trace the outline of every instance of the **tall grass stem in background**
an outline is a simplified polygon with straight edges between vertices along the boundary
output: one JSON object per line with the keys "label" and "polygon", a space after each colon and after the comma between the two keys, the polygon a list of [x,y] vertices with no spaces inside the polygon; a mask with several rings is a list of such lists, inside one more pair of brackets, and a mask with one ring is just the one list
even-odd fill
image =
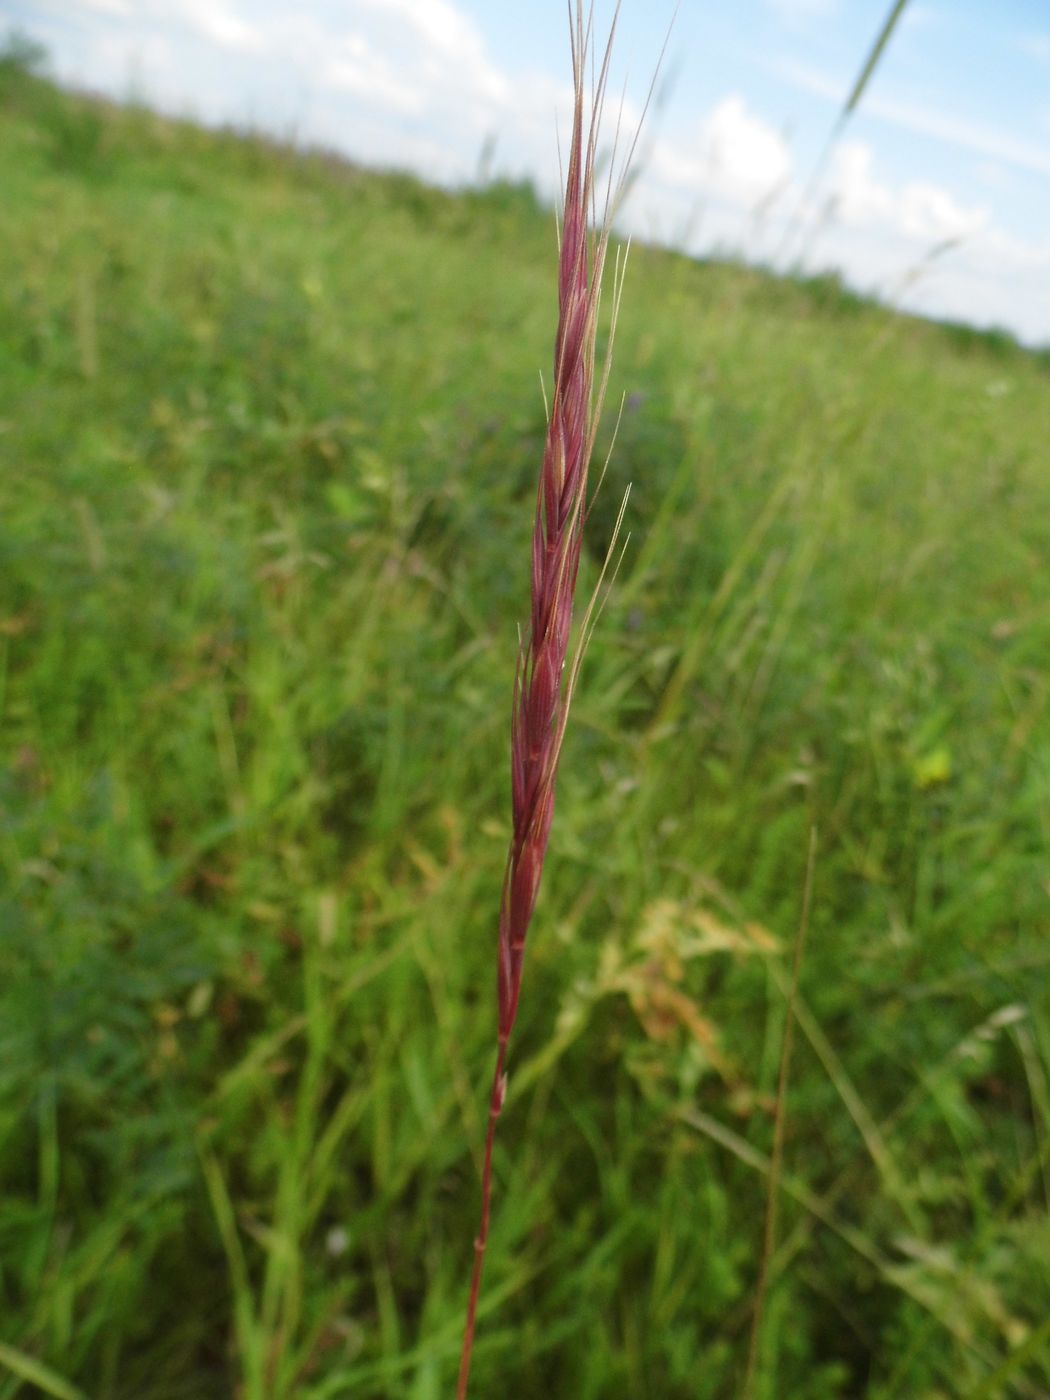
{"label": "tall grass stem in background", "polygon": [[793,234],[797,231],[800,239],[797,255],[800,259],[812,241],[823,217],[823,208],[818,208],[807,224],[806,213],[813,202],[828,167],[831,157],[846,126],[862,98],[875,71],[883,57],[890,39],[907,5],[908,0],[893,0],[889,11],[835,120],[800,198],[794,218],[788,221],[781,250],[774,263],[786,262]]}
{"label": "tall grass stem in background", "polygon": [[[603,277],[613,214],[623,194],[638,134],[618,175],[614,142],[601,217],[597,218],[595,167],[619,4],[600,61],[594,57],[593,13],[578,0],[570,12],[574,98],[558,256],[558,313],[552,390],[547,406],[547,431],[536,502],[531,565],[531,617],[519,654],[514,690],[511,727],[512,833],[502,889],[498,928],[498,1041],[482,1167],[480,1224],[476,1241],[457,1392],[460,1400],[467,1394],[479,1293],[490,1221],[492,1158],[495,1130],[505,1100],[507,1051],[518,1008],[527,935],[539,888],[554,810],[556,777],[570,707],[586,645],[600,608],[609,560],[615,552],[623,507],[605,566],[581,623],[575,650],[569,657],[575,592],[587,506],[588,471],[605,394],[626,258],[617,256],[608,344],[601,366],[596,365],[596,339]],[[592,55],[590,100],[586,97],[588,52]]]}
{"label": "tall grass stem in background", "polygon": [[770,1158],[762,1256],[756,1290],[743,1395],[744,1400],[753,1400],[757,1376],[763,1312],[769,1284],[770,1270],[776,1239],[787,1108],[787,1094],[790,1072],[801,966],[809,926],[817,845],[817,828],[813,826],[810,833],[801,910],[793,951],[790,987],[788,994],[778,1076],[772,1151]]}

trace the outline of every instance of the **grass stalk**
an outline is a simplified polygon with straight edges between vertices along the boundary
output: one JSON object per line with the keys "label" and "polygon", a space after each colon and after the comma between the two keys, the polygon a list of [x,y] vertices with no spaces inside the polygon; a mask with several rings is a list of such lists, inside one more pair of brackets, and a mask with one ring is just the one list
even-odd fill
{"label": "grass stalk", "polygon": [[776,1242],[780,1186],[787,1113],[787,1092],[793,1048],[794,1029],[800,972],[810,917],[817,837],[816,827],[811,827],[800,918],[793,949],[790,989],[787,1000],[778,1076],[772,1149],[769,1166],[769,1180],[762,1252],[753,1313],[744,1390],[745,1400],[752,1400],[757,1379],[762,1322],[770,1275],[770,1268]]}
{"label": "grass stalk", "polygon": [[593,13],[578,0],[570,12],[575,105],[565,173],[565,197],[559,233],[557,331],[545,446],[538,487],[532,545],[530,625],[519,651],[514,690],[511,729],[512,833],[500,901],[497,974],[498,1048],[490,1092],[482,1171],[480,1223],[476,1239],[456,1398],[467,1396],[479,1297],[491,1215],[492,1159],[496,1128],[505,1101],[507,1051],[518,1008],[527,936],[538,893],[554,811],[556,777],[569,712],[584,649],[594,622],[605,570],[584,616],[574,656],[568,655],[587,501],[588,472],[608,378],[624,262],[617,260],[608,347],[602,366],[596,367],[596,340],[602,283],[613,209],[624,187],[624,176],[615,177],[615,146],[610,164],[603,214],[595,229],[595,168],[618,6],[600,62],[592,62],[594,73],[589,105],[585,93],[588,50],[593,50]]}
{"label": "grass stalk", "polygon": [[[775,262],[786,258],[791,238],[796,229],[800,231],[799,257],[806,249],[806,212],[813,203],[836,147],[849,121],[860,102],[874,73],[883,57],[890,39],[906,7],[908,0],[894,0],[869,50],[846,99],[842,105],[817,159],[798,205],[795,217],[788,223],[780,253]],[[822,210],[818,211],[808,226],[810,245],[822,218]]]}

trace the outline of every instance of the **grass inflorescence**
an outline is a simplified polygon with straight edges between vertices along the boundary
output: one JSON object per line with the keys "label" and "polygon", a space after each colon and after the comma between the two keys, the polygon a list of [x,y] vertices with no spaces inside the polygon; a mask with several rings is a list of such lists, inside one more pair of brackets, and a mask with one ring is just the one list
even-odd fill
{"label": "grass inflorescence", "polygon": [[[527,936],[536,903],[553,818],[557,773],[572,699],[598,598],[597,591],[585,614],[574,659],[569,656],[577,584],[588,504],[588,478],[609,372],[622,281],[617,277],[604,364],[596,370],[596,345],[603,278],[613,210],[612,174],[600,226],[592,233],[591,220],[596,207],[595,169],[615,28],[615,16],[587,107],[587,57],[594,15],[578,0],[571,24],[574,100],[560,228],[557,270],[558,316],[554,350],[554,372],[536,502],[531,551],[531,616],[518,658],[511,717],[511,784],[512,832],[499,910],[497,961],[497,1050],[483,1154],[481,1220],[476,1240],[458,1387],[460,1400],[467,1395],[478,1299],[490,1221],[492,1156],[496,1126],[505,1101],[507,1052],[518,1010]],[[616,550],[619,519],[608,548]]]}

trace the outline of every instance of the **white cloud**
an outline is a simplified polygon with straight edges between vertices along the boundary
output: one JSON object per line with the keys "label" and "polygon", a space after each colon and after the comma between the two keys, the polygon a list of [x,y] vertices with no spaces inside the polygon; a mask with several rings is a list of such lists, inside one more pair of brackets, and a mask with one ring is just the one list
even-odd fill
{"label": "white cloud", "polygon": [[831,217],[822,221],[808,213],[805,263],[811,270],[836,266],[850,282],[920,314],[984,325],[1007,325],[1031,343],[1046,343],[1050,332],[1050,245],[1020,239],[995,224],[988,209],[964,203],[951,191],[927,182],[895,183],[879,171],[872,149],[861,142],[846,142],[837,150],[823,188],[831,194]]}
{"label": "white cloud", "polygon": [[266,32],[243,19],[222,0],[180,0],[174,5],[167,4],[163,3],[150,7],[159,12],[170,11],[173,18],[181,20],[221,47],[245,53],[259,52],[267,46]]}
{"label": "white cloud", "polygon": [[221,47],[248,53],[259,52],[266,47],[266,32],[264,27],[245,18],[226,0],[137,0],[62,0],[45,0],[48,8],[73,13],[87,11],[110,19],[137,19],[139,23],[173,25],[186,28]]}
{"label": "white cloud", "polygon": [[751,205],[758,198],[785,184],[790,177],[792,166],[791,153],[782,135],[773,127],[750,111],[741,96],[733,94],[720,101],[701,124],[695,140],[687,147],[664,138],[657,142],[653,153],[652,168],[658,179],[670,185],[698,193],[705,190],[731,203]]}
{"label": "white cloud", "polygon": [[475,58],[483,55],[484,47],[478,28],[460,11],[447,0],[358,0],[358,14],[369,12],[381,18],[391,17],[397,24],[406,23],[415,33],[416,37],[437,53],[459,57],[469,55]]}
{"label": "white cloud", "polygon": [[81,11],[86,11],[90,14],[111,18],[122,18],[132,16],[134,12],[132,0],[38,0],[41,10],[59,14],[64,13],[76,14]]}
{"label": "white cloud", "polygon": [[437,101],[500,103],[510,99],[509,85],[488,56],[482,34],[476,24],[449,0],[360,0],[296,12],[241,0],[70,0],[48,0],[52,5],[71,11],[93,10],[114,17],[135,17],[140,35],[144,27],[189,31],[215,46],[234,52],[284,58],[312,72],[318,80],[403,113],[419,112]]}
{"label": "white cloud", "polygon": [[1050,287],[1045,278],[1050,272],[1050,246],[1030,244],[1011,235],[1002,230],[992,228],[983,241],[994,255],[1001,270],[1008,275],[1018,271],[1043,274],[1043,281],[1031,289],[1036,292],[1042,291],[1044,298],[1050,297]]}
{"label": "white cloud", "polygon": [[126,17],[132,13],[132,6],[129,0],[79,0],[83,7],[104,15],[118,17]]}
{"label": "white cloud", "polygon": [[748,111],[744,102],[739,96],[731,95],[719,103],[705,124],[706,142],[716,177],[731,187],[752,193],[764,192],[782,183],[790,174],[792,162],[790,152],[784,139],[775,129]]}
{"label": "white cloud", "polygon": [[909,182],[895,189],[874,174],[874,156],[870,147],[860,142],[843,142],[836,151],[827,185],[835,206],[836,215],[848,226],[858,228],[879,225],[925,246],[971,238],[989,225],[989,212],[982,207],[963,205],[947,190],[928,182]]}
{"label": "white cloud", "polygon": [[875,221],[884,222],[893,219],[894,197],[890,189],[875,178],[873,171],[873,154],[870,147],[860,142],[841,143],[836,152],[829,181],[837,217],[848,227],[863,227]]}
{"label": "white cloud", "polygon": [[354,36],[365,38],[390,54],[396,54],[404,83],[418,87],[422,105],[432,96],[470,102],[501,103],[510,97],[509,83],[488,55],[482,34],[475,23],[448,0],[358,0],[349,27]]}
{"label": "white cloud", "polygon": [[970,239],[989,225],[989,211],[980,207],[967,207],[961,204],[948,192],[932,184],[923,182],[911,182],[902,188],[899,198],[899,218],[901,233],[920,242],[932,244]]}
{"label": "white cloud", "polygon": [[425,96],[414,83],[400,79],[392,72],[390,63],[373,49],[366,40],[357,35],[351,35],[335,46],[333,54],[318,68],[317,77],[321,83],[343,89],[369,102],[377,102],[388,109],[405,114],[419,114],[425,105]]}
{"label": "white cloud", "polygon": [[914,309],[926,314],[962,320],[979,325],[1007,325],[1031,343],[1047,345],[1050,322],[1050,286],[1046,277],[1050,269],[1050,258],[1027,247],[1018,247],[1012,240],[992,232],[951,253],[911,290],[905,300]]}

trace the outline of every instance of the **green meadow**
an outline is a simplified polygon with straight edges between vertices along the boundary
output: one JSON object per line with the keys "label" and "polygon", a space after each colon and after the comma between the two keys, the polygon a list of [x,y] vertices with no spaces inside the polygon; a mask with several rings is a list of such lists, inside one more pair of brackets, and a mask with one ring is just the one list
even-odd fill
{"label": "green meadow", "polygon": [[[495,922],[509,826],[508,723],[519,624],[527,617],[529,545],[555,314],[555,221],[526,188],[499,183],[463,194],[61,93],[9,54],[0,69],[0,1397],[118,1400],[439,1400],[452,1394],[477,1220],[480,1155],[495,1042]],[[794,281],[638,246],[631,249],[602,454],[624,400],[612,461],[589,518],[582,588],[593,587],[628,483],[628,550],[584,667],[563,756],[555,824],[529,954],[496,1153],[494,1210],[472,1377],[477,1400],[712,1400],[742,1396],[770,1190],[778,1203],[754,1400],[1047,1397],[1050,1375],[1050,359],[995,335],[911,320],[854,297],[831,278]],[[769,1182],[778,1070],[808,868],[812,887],[786,1096],[783,1168]]]}

